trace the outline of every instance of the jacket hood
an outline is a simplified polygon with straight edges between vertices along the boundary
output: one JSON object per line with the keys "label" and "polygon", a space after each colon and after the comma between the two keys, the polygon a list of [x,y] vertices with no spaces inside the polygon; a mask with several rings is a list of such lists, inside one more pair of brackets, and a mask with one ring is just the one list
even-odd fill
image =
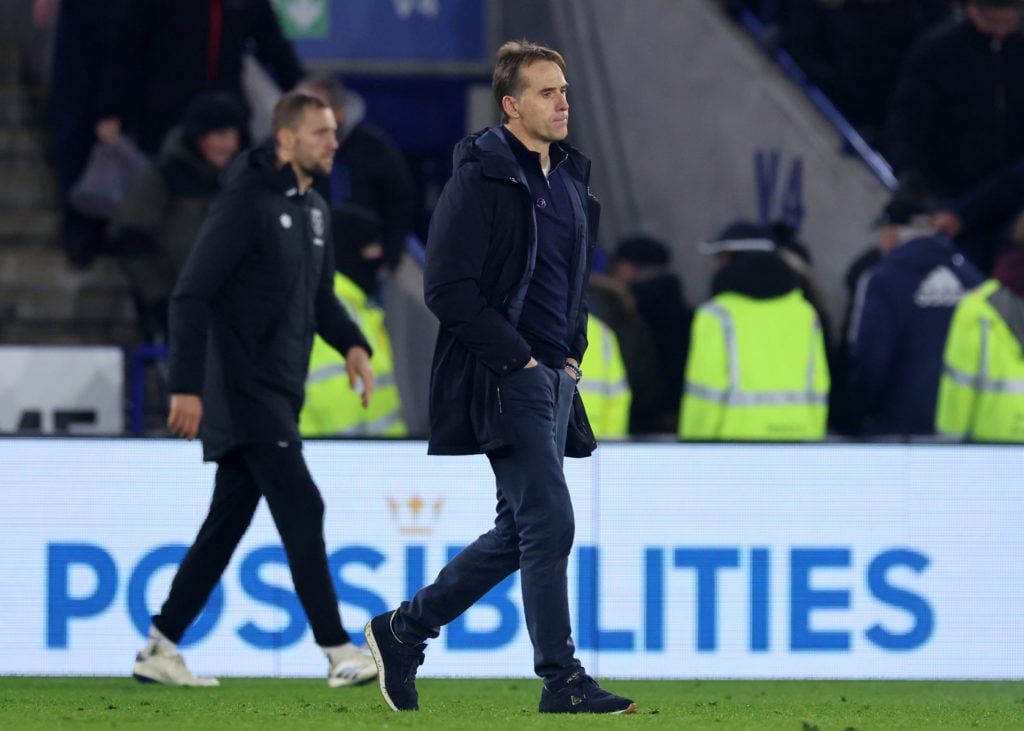
{"label": "jacket hood", "polygon": [[[476,132],[462,139],[453,149],[453,169],[457,171],[462,165],[472,162],[481,162],[485,176],[501,178],[517,177],[519,166],[514,153],[506,140],[503,128],[499,125]],[[567,157],[564,166],[573,177],[588,185],[590,173],[590,160],[566,142],[552,143],[566,151]]]}
{"label": "jacket hood", "polygon": [[216,168],[205,159],[200,151],[188,140],[180,126],[173,129],[166,137],[160,152],[160,161],[176,161],[201,173],[204,177],[217,178],[221,171]]}
{"label": "jacket hood", "polygon": [[752,251],[731,253],[729,262],[715,273],[712,279],[711,292],[712,297],[725,292],[732,292],[756,299],[770,299],[778,297],[800,287],[800,282],[792,269],[774,252]]}
{"label": "jacket hood", "polygon": [[227,185],[256,184],[267,185],[284,193],[298,189],[298,181],[290,165],[277,168],[276,148],[274,140],[269,140],[239,154],[225,172],[225,181]]}
{"label": "jacket hood", "polygon": [[905,272],[929,272],[937,266],[944,265],[956,270],[966,265],[966,260],[961,252],[949,238],[941,234],[931,236],[914,238],[894,248],[883,260],[887,266],[897,268]]}

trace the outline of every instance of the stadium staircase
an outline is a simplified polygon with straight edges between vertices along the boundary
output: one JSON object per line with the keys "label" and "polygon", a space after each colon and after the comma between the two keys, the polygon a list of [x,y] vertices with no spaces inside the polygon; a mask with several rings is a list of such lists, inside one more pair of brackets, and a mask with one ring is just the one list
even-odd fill
{"label": "stadium staircase", "polygon": [[57,186],[52,161],[52,147],[44,75],[33,70],[28,50],[10,42],[0,46],[0,344],[115,344],[129,350],[137,344],[135,317],[127,286],[114,261],[100,256],[87,270],[75,270],[67,262],[60,244]]}

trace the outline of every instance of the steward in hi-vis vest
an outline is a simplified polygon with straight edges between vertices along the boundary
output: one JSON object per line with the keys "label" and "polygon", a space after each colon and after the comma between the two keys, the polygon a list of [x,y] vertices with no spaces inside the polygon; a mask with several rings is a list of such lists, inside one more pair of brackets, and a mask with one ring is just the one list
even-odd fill
{"label": "steward in hi-vis vest", "polygon": [[[1005,261],[1005,256],[996,267],[996,277],[964,296],[954,313],[944,351],[944,372],[940,383],[936,417],[936,431],[942,435],[968,441],[1024,442],[1024,298],[1000,281],[1000,267]],[[1007,256],[1024,259],[1024,252],[1014,248]]]}
{"label": "steward in hi-vis vest", "polygon": [[702,251],[718,255],[720,267],[712,280],[712,298],[697,310],[692,329],[678,432],[681,439],[704,440],[797,441],[822,439],[826,434],[827,400],[830,381],[821,324],[815,311],[801,293],[796,275],[774,251],[774,243],[766,239],[732,241],[728,240],[702,245]]}
{"label": "steward in hi-vis vest", "polygon": [[361,437],[405,437],[408,431],[401,415],[401,405],[395,378],[392,350],[384,324],[384,314],[351,279],[340,273],[335,273],[334,292],[373,348],[374,396],[368,407],[363,409],[358,392],[351,391],[343,358],[318,337],[314,340],[306,386],[306,400],[299,419],[300,434],[305,437],[344,436]]}
{"label": "steward in hi-vis vest", "polygon": [[588,318],[587,331],[588,347],[586,365],[586,377],[578,382],[577,387],[582,397],[594,435],[599,439],[622,439],[628,435],[631,400],[631,391],[617,339],[610,328],[591,313]]}

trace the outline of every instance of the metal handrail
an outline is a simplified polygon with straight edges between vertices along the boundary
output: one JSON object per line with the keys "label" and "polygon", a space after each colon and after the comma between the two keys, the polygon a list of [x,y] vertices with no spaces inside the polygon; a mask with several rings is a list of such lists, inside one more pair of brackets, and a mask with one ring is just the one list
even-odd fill
{"label": "metal handrail", "polygon": [[785,50],[769,48],[767,29],[759,18],[750,10],[743,10],[737,15],[741,25],[757,40],[787,77],[799,88],[843,138],[846,145],[858,155],[877,178],[891,191],[897,189],[898,181],[887,161],[865,141],[858,131],[850,124],[817,85],[810,81],[795,61]]}

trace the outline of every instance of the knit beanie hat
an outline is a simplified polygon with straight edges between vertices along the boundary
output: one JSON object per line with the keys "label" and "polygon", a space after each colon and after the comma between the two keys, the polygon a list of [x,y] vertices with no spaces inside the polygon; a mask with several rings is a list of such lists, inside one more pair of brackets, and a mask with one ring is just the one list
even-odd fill
{"label": "knit beanie hat", "polygon": [[235,95],[228,92],[216,92],[206,91],[198,94],[190,101],[183,115],[181,123],[185,137],[193,143],[209,132],[233,128],[241,131],[245,124],[246,111]]}

